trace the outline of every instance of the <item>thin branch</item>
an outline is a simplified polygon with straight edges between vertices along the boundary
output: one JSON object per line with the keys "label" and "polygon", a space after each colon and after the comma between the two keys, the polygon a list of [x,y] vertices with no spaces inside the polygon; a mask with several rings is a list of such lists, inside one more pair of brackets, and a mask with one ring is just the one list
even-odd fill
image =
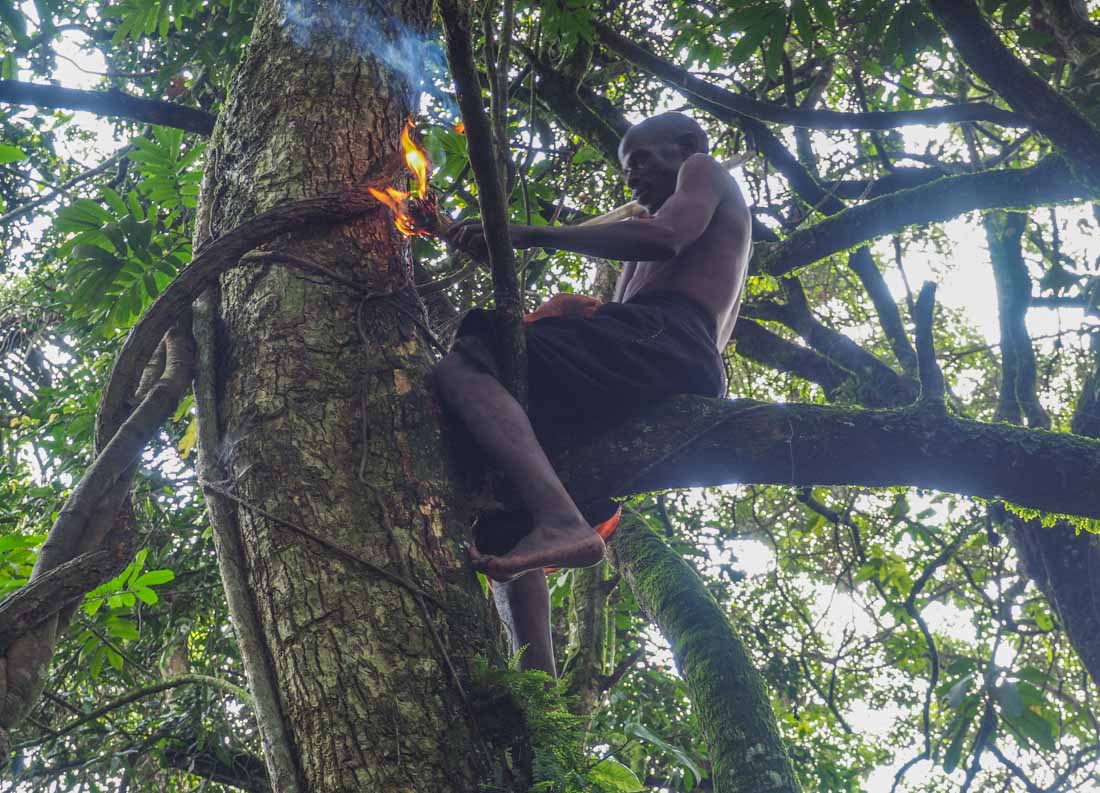
{"label": "thin branch", "polygon": [[[494,299],[504,359],[500,361],[504,374],[504,383],[523,405],[526,401],[526,367],[525,338],[522,325],[523,307],[515,271],[514,251],[508,228],[508,204],[498,167],[491,124],[486,116],[472,51],[469,8],[456,0],[443,0],[438,7],[444,26],[449,61],[465,128],[470,162],[478,188],[478,196],[493,279]],[[503,148],[507,142],[502,140],[495,144]],[[506,97],[499,96],[499,103],[506,102]]]}
{"label": "thin branch", "polygon": [[727,108],[731,111],[764,121],[818,129],[862,129],[885,130],[911,125],[931,126],[949,123],[987,121],[1005,126],[1024,127],[1029,122],[1021,116],[985,103],[975,103],[907,111],[876,111],[864,113],[848,113],[824,110],[805,110],[761,101],[737,94],[706,82],[662,59],[649,50],[627,39],[601,23],[596,22],[595,26],[601,42],[614,52],[673,88]]}
{"label": "thin branch", "polygon": [[96,114],[156,125],[176,128],[206,136],[211,135],[216,120],[214,116],[201,110],[163,101],[147,99],[132,96],[115,89],[104,91],[93,91],[19,82],[11,80],[0,80],[0,103],[27,105],[88,111]]}
{"label": "thin branch", "polygon": [[251,695],[245,690],[225,680],[207,675],[195,674],[187,674],[141,687],[133,690],[101,706],[55,730],[44,736],[13,746],[16,750],[34,746],[49,740],[53,740],[68,734],[85,723],[96,720],[113,711],[146,697],[174,688],[185,685],[204,685],[222,690],[234,696],[242,703],[248,705],[251,701]]}
{"label": "thin branch", "polygon": [[74,177],[59,185],[51,187],[50,191],[16,207],[0,217],[0,225],[6,224],[53,200],[59,194],[64,194],[73,187],[103,172],[114,165],[134,148],[129,144],[98,165]]}

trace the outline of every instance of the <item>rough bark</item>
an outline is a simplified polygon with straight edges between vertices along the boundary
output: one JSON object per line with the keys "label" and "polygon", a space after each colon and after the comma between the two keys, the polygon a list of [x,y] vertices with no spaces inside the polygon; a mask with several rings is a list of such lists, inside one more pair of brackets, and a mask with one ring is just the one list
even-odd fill
{"label": "rough bark", "polygon": [[990,252],[998,300],[1002,365],[1000,396],[995,416],[997,420],[1020,424],[1022,416],[1026,416],[1029,426],[1047,428],[1050,420],[1038,401],[1036,390],[1036,359],[1025,321],[1031,294],[1031,281],[1022,255],[1021,240],[1027,221],[1025,214],[996,211],[984,214],[983,220]]}
{"label": "rough bark", "polygon": [[694,570],[641,521],[625,520],[611,543],[612,561],[630,584],[640,605],[671,644],[677,667],[686,684],[709,752],[715,793],[800,793],[801,789],[778,730],[766,688],[748,653],[718,605]]}
{"label": "rough bark", "polygon": [[607,576],[607,563],[602,563],[598,566],[574,571],[570,595],[570,608],[568,640],[565,663],[561,674],[574,714],[588,717],[594,713],[600,697],[606,661],[608,634],[606,615],[607,600],[611,590]]}
{"label": "rough bark", "polygon": [[[365,283],[378,298],[361,298],[341,285],[281,267],[240,268],[223,276],[213,353],[215,415],[202,415],[216,430],[204,453],[217,456],[228,478],[217,486],[240,534],[241,566],[261,640],[271,659],[249,659],[250,665],[271,669],[296,779],[290,785],[315,793],[368,790],[472,791],[488,780],[505,789],[523,789],[472,711],[470,664],[475,655],[496,659],[501,653],[485,600],[465,560],[463,501],[441,449],[440,416],[430,383],[430,362],[415,319],[423,311],[412,287],[407,247],[382,212],[336,227],[313,227],[283,237],[273,249],[320,263]],[[342,33],[343,26],[316,10],[307,42],[291,35],[281,2],[260,2],[254,31],[209,149],[196,241],[203,242],[278,204],[349,188],[396,150],[399,132],[416,102],[407,86]],[[432,7],[422,0],[347,3],[350,16],[400,23],[413,32],[425,32]],[[274,790],[289,789],[273,775]]]}

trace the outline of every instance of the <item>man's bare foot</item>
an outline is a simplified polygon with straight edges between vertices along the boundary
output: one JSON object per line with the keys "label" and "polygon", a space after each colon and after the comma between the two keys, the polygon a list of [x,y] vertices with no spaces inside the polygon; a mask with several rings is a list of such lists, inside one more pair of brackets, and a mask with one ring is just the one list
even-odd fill
{"label": "man's bare foot", "polygon": [[605,545],[601,536],[583,522],[566,528],[538,526],[520,540],[512,550],[502,556],[482,554],[475,547],[471,547],[471,560],[474,567],[496,581],[509,581],[528,571],[547,567],[564,568],[581,568],[598,564],[604,557]]}

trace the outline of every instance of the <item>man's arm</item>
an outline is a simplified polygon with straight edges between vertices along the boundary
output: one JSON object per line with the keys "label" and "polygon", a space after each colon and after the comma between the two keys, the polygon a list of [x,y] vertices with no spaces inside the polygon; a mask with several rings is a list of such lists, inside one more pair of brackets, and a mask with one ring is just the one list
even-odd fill
{"label": "man's arm", "polygon": [[[517,248],[548,247],[609,259],[641,261],[657,261],[672,258],[702,235],[727,190],[729,176],[715,160],[708,155],[694,154],[685,161],[679,172],[676,190],[654,216],[601,225],[586,225],[560,227],[509,225],[512,242]],[[463,223],[455,226],[448,236],[458,247],[477,249],[485,246],[481,223]]]}

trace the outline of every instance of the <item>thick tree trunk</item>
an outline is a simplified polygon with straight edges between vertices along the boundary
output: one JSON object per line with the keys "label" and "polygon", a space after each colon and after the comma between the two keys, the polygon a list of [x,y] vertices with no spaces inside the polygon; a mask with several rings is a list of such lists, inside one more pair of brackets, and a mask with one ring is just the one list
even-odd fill
{"label": "thick tree trunk", "polygon": [[[441,446],[439,411],[429,382],[430,362],[415,319],[424,311],[411,287],[409,251],[383,211],[340,226],[301,229],[270,247],[326,266],[368,284],[375,297],[361,298],[337,283],[279,265],[237,269],[222,277],[211,351],[211,403],[201,408],[206,458],[220,466],[226,480],[206,485],[224,541],[218,544],[227,576],[246,579],[233,614],[241,643],[253,683],[265,676],[274,695],[260,717],[275,791],[473,791],[488,779],[503,789],[525,789],[502,760],[504,754],[471,711],[470,661],[476,656],[498,659],[500,650],[487,603],[465,561],[465,516]],[[425,31],[432,5],[425,1],[342,3],[351,20],[325,21],[326,10],[311,6],[306,41],[277,0],[261,0],[252,37],[208,152],[196,245],[201,245],[274,205],[350,187],[395,153],[400,129],[415,106],[413,92],[362,48],[382,43],[345,33],[364,19],[374,19],[382,30]]]}

